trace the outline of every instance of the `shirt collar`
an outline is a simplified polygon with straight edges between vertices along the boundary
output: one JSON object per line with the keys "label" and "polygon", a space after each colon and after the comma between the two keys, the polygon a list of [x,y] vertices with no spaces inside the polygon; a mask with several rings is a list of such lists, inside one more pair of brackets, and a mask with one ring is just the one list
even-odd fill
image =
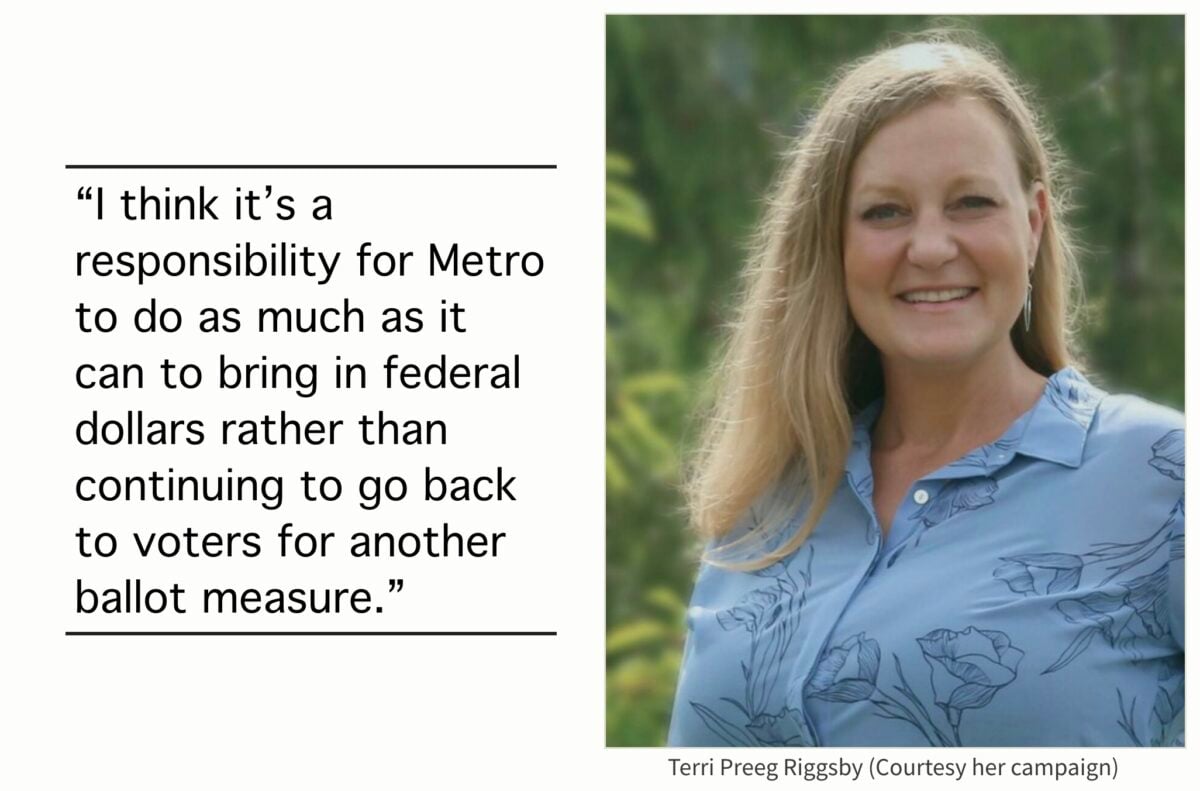
{"label": "shirt collar", "polygon": [[[937,475],[929,477],[959,477],[965,474],[988,474],[1011,461],[1016,453],[1076,468],[1082,463],[1086,438],[1097,408],[1105,393],[1092,385],[1073,367],[1065,367],[1050,377],[1040,399],[1031,410],[1018,418],[1004,435],[992,443],[979,448],[943,469],[947,476]],[[852,443],[845,469],[853,479],[870,478],[871,431],[884,403],[880,397],[854,416],[852,427]]]}
{"label": "shirt collar", "polygon": [[1048,381],[1042,397],[1034,408],[1016,451],[1025,455],[1054,462],[1071,467],[1078,467],[1082,463],[1085,441],[1096,411],[1105,393],[1091,384],[1075,368],[1067,367],[1054,374]]}

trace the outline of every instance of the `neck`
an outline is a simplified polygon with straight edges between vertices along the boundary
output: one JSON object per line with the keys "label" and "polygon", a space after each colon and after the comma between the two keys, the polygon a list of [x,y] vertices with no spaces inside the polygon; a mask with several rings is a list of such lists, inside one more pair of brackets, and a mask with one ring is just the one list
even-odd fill
{"label": "neck", "polygon": [[968,366],[927,368],[883,360],[885,394],[883,409],[875,428],[873,447],[883,451],[905,449],[935,453],[950,447],[975,447],[999,437],[1012,421],[1032,407],[1040,397],[1045,385],[1045,378],[1026,366],[1011,345],[1005,344],[992,359],[976,362]]}

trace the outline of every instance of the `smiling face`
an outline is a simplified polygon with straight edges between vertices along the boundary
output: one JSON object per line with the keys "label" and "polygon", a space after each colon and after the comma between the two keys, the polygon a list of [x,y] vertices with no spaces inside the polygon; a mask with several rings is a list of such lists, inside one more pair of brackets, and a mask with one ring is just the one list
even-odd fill
{"label": "smiling face", "polygon": [[1038,182],[1027,189],[1022,183],[1016,157],[1003,121],[980,99],[964,97],[931,102],[882,126],[866,143],[852,167],[843,222],[844,271],[849,308],[859,328],[880,350],[885,366],[962,367],[999,360],[1013,351],[1009,333],[1020,314],[1047,209],[1046,191]]}

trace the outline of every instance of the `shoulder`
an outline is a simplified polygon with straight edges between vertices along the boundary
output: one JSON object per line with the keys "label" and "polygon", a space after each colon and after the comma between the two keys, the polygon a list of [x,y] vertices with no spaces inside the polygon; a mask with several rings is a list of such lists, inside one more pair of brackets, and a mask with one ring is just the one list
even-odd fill
{"label": "shoulder", "polygon": [[1140,456],[1152,468],[1166,477],[1182,481],[1184,470],[1184,417],[1180,412],[1133,395],[1105,395],[1099,402],[1088,435],[1088,456],[1098,453],[1127,455],[1132,459]]}

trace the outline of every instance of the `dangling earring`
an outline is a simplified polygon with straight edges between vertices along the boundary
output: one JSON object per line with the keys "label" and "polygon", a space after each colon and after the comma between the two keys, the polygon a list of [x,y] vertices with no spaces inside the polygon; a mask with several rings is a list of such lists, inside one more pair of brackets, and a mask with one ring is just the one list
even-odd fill
{"label": "dangling earring", "polygon": [[1030,278],[1027,284],[1027,293],[1023,311],[1024,329],[1026,333],[1030,330],[1032,309],[1032,293],[1033,289],[1032,278],[1032,269],[1030,272]]}

